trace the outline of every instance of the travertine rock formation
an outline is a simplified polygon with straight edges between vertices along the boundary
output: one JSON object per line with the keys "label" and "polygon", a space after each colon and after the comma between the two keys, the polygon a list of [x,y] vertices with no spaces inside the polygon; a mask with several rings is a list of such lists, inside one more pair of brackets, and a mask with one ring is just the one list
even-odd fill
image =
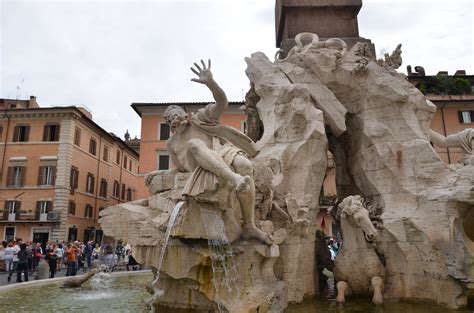
{"label": "travertine rock formation", "polygon": [[382,206],[380,219],[384,226],[377,241],[379,254],[386,262],[386,281],[385,296],[392,299],[403,298],[427,300],[454,307],[466,305],[466,289],[472,288],[474,273],[473,260],[472,213],[474,201],[473,187],[474,171],[472,165],[456,170],[444,164],[429,143],[429,126],[436,108],[426,98],[401,75],[388,68],[382,67],[367,53],[367,46],[359,43],[346,53],[336,50],[309,44],[299,53],[295,53],[282,62],[294,71],[304,72],[305,81],[320,81],[347,110],[346,121],[347,130],[341,135],[331,129],[329,135],[330,149],[336,160],[338,195],[340,199],[352,194],[359,194]]}

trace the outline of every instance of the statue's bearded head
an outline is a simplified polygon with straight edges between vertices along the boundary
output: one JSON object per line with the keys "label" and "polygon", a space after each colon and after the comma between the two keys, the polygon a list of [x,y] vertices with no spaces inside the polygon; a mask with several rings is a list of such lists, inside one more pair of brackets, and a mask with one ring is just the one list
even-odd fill
{"label": "statue's bearded head", "polygon": [[170,129],[172,133],[181,132],[179,131],[183,129],[184,128],[179,126],[186,124],[187,119],[188,115],[182,108],[176,105],[171,105],[169,106],[168,106],[163,115],[163,117],[170,126]]}

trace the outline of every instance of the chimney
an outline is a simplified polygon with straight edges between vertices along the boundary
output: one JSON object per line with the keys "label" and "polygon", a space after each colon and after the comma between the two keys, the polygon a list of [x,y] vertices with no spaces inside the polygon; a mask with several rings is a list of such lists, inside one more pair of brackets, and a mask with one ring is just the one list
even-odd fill
{"label": "chimney", "polygon": [[455,76],[464,76],[466,75],[466,71],[464,70],[457,70],[454,75]]}
{"label": "chimney", "polygon": [[36,96],[31,95],[29,99],[28,105],[27,108],[39,108],[39,106],[36,100]]}

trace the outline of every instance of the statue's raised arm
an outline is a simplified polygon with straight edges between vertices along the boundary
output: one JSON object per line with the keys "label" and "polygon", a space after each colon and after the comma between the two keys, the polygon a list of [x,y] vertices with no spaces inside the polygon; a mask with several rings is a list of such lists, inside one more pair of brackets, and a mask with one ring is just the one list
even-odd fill
{"label": "statue's raised arm", "polygon": [[191,81],[206,85],[212,93],[215,101],[209,108],[210,117],[217,120],[220,116],[226,109],[228,105],[228,101],[225,93],[221,87],[217,83],[214,79],[211,70],[211,60],[208,60],[207,67],[203,60],[201,60],[201,66],[195,62],[193,67],[191,69],[199,78],[192,78]]}

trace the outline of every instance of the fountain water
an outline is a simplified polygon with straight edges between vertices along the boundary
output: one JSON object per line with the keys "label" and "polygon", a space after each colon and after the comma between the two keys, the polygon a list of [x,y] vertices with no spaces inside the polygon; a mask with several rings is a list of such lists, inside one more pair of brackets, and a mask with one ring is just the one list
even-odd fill
{"label": "fountain water", "polygon": [[217,302],[219,312],[222,312],[222,305],[220,296],[222,292],[223,287],[228,294],[233,294],[235,299],[240,299],[240,291],[236,282],[237,274],[236,266],[232,248],[225,234],[225,226],[221,217],[214,211],[209,210],[199,206],[203,224],[205,230],[208,238],[208,245],[211,262],[212,274],[212,282],[214,290],[216,294],[216,304]]}
{"label": "fountain water", "polygon": [[174,225],[179,212],[183,205],[185,201],[179,201],[173,209],[169,218],[164,239],[164,242],[162,246],[161,251],[160,257],[158,263],[156,276],[154,280],[152,281],[151,286],[153,288],[154,292],[152,299],[151,298],[150,303],[154,303],[155,301],[162,293],[157,287],[156,289],[156,284],[158,283],[160,271],[166,250],[171,231]]}

